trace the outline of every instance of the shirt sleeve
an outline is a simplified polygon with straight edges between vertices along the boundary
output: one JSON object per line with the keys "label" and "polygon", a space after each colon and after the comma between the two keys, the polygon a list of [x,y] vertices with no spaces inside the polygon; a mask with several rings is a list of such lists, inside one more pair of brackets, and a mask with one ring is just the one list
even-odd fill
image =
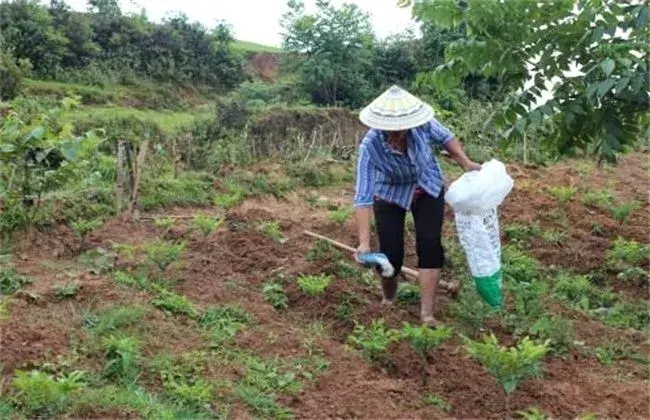
{"label": "shirt sleeve", "polygon": [[455,136],[451,131],[435,119],[432,119],[426,126],[426,131],[429,138],[432,144],[440,146],[443,146],[454,138]]}
{"label": "shirt sleeve", "polygon": [[357,161],[356,184],[356,188],[354,200],[354,207],[371,207],[373,204],[374,173],[375,169],[370,156],[370,152],[366,141],[363,141],[359,148]]}

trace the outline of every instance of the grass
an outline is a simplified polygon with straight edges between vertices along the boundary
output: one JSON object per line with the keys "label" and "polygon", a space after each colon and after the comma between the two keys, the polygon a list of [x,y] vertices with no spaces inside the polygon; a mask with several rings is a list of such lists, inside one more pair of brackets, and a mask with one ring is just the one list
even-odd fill
{"label": "grass", "polygon": [[252,42],[239,40],[235,40],[230,46],[235,50],[244,52],[257,53],[280,53],[284,52],[281,48],[277,47],[260,44]]}
{"label": "grass", "polygon": [[211,108],[203,107],[194,109],[190,111],[150,110],[138,109],[116,106],[102,106],[100,107],[87,107],[66,111],[62,116],[63,121],[69,122],[74,124],[81,121],[95,121],[99,122],[109,119],[128,117],[135,117],[141,120],[154,123],[159,126],[164,133],[171,134],[183,127],[187,126],[198,118],[211,116]]}

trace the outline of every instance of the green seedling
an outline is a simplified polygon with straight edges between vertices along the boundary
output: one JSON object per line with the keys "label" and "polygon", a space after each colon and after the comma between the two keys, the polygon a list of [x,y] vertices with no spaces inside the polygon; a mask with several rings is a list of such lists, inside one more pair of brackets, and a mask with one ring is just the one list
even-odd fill
{"label": "green seedling", "polygon": [[503,229],[505,236],[509,239],[515,241],[528,241],[535,237],[540,235],[542,230],[538,222],[531,224],[527,225],[515,223],[506,224]]}
{"label": "green seedling", "polygon": [[157,308],[171,315],[183,315],[192,318],[198,317],[198,311],[192,302],[185,296],[174,293],[162,288],[159,288],[158,296],[151,300],[151,304]]}
{"label": "green seedling", "polygon": [[451,302],[448,307],[448,312],[450,316],[462,324],[465,329],[469,331],[471,336],[475,337],[480,330],[484,327],[486,321],[497,312],[487,304],[484,300],[480,298],[473,286],[463,288],[456,299]]}
{"label": "green seedling", "polygon": [[282,230],[280,225],[280,221],[265,221],[260,224],[259,229],[260,232],[275,242],[280,243],[284,243],[288,240],[283,236]]}
{"label": "green seedling", "polygon": [[503,323],[505,327],[513,331],[515,335],[520,335],[525,333],[546,311],[546,305],[548,290],[547,284],[539,281],[529,282],[512,283],[508,285],[509,294],[512,298],[513,302],[513,306],[512,310],[503,315]]}
{"label": "green seedling", "polygon": [[416,304],[420,302],[420,290],[419,286],[411,283],[400,283],[397,292],[396,297],[397,301],[402,303],[409,304]]}
{"label": "green seedling", "polygon": [[542,411],[535,407],[532,407],[525,411],[518,411],[517,413],[520,417],[521,419],[526,420],[550,420],[550,417],[543,413]]}
{"label": "green seedling", "polygon": [[164,231],[165,232],[167,232],[172,228],[176,221],[176,219],[172,217],[159,217],[154,219],[154,223],[155,227]]}
{"label": "green seedling", "polygon": [[582,203],[588,206],[597,208],[603,210],[607,210],[611,209],[614,203],[614,198],[610,190],[594,190],[585,192],[582,197]]}
{"label": "green seedling", "polygon": [[300,275],[297,280],[297,284],[299,288],[304,294],[308,296],[313,297],[321,296],[325,291],[332,281],[331,277],[327,275]]}
{"label": "green seedling", "polygon": [[17,406],[23,410],[26,415],[32,418],[54,417],[63,412],[72,401],[76,393],[85,387],[84,381],[85,373],[80,371],[75,371],[67,375],[63,374],[56,376],[35,370],[28,372],[17,370],[12,380],[12,386],[15,393],[13,398]]}
{"label": "green seedling", "polygon": [[607,340],[600,345],[596,347],[595,352],[596,357],[601,364],[608,367],[612,365],[615,361],[628,358],[634,354],[634,349],[629,345],[623,342]]}
{"label": "green seedling", "polygon": [[140,370],[138,366],[139,352],[140,344],[138,340],[132,337],[119,337],[111,335],[103,341],[105,364],[102,373],[105,378],[120,381],[122,385],[129,387],[134,385],[140,375]]}
{"label": "green seedling", "polygon": [[558,187],[550,187],[549,191],[562,207],[565,207],[573,198],[577,192],[575,188],[571,186],[560,186]]}
{"label": "green seedling", "polygon": [[620,270],[635,266],[647,265],[650,260],[650,245],[641,244],[632,240],[628,240],[619,237],[613,242],[612,246],[607,255],[607,260],[608,264],[612,265],[615,269]]}
{"label": "green seedling", "polygon": [[566,355],[572,346],[574,341],[573,330],[573,325],[572,321],[567,319],[556,316],[543,316],[536,321],[529,329],[530,334],[540,341],[545,342],[550,342],[550,346],[553,353],[559,355]]}
{"label": "green seedling", "polygon": [[200,326],[210,331],[215,344],[223,343],[232,340],[241,329],[253,321],[253,317],[243,309],[237,306],[225,305],[222,305],[209,308],[202,314],[198,321]]}
{"label": "green seedling", "polygon": [[85,220],[81,219],[82,220],[78,220],[70,222],[71,227],[75,234],[83,240],[93,231],[99,228],[103,225],[103,221],[100,219]]}
{"label": "green seedling", "polygon": [[324,240],[318,239],[314,244],[310,250],[307,255],[307,260],[310,262],[322,261],[329,260],[329,261],[340,260],[342,257],[341,253],[336,249],[328,242]]}
{"label": "green seedling", "polygon": [[288,299],[286,295],[283,287],[281,284],[274,282],[268,282],[263,285],[262,292],[266,301],[270,304],[276,309],[284,309],[288,307]]}
{"label": "green seedling", "polygon": [[80,289],[79,285],[72,283],[71,284],[61,285],[55,287],[54,292],[55,300],[60,301],[73,297],[77,294]]}
{"label": "green seedling", "polygon": [[123,286],[130,287],[143,291],[151,288],[151,283],[145,274],[135,274],[129,273],[122,271],[117,271],[114,276],[114,279],[116,283]]}
{"label": "green seedling", "polygon": [[374,320],[369,327],[357,324],[348,338],[348,342],[353,345],[361,351],[364,358],[372,363],[385,364],[390,360],[388,353],[388,349],[391,344],[399,340],[400,336],[400,332],[386,327],[384,320]]}
{"label": "green seedling", "polygon": [[549,342],[538,344],[525,337],[514,347],[507,348],[499,345],[497,338],[492,334],[484,337],[483,342],[479,342],[465,338],[466,343],[465,347],[470,357],[483,365],[486,369],[499,383],[505,395],[505,403],[506,415],[510,416],[510,397],[524,379],[540,375],[542,360],[549,351]]}
{"label": "green seedling", "polygon": [[116,265],[117,255],[113,252],[101,248],[97,248],[86,252],[78,257],[79,264],[87,267],[90,273],[97,274],[103,274],[112,271]]}
{"label": "green seedling", "polygon": [[414,326],[408,323],[405,323],[401,332],[401,338],[407,342],[419,355],[421,359],[421,366],[422,384],[426,387],[427,379],[427,356],[446,340],[453,335],[453,329],[443,326],[439,326],[433,329],[426,325],[422,325]]}
{"label": "green seedling", "polygon": [[215,232],[223,225],[225,218],[212,217],[201,212],[197,212],[194,216],[190,224],[191,228],[195,230],[200,231],[206,238]]}
{"label": "green seedling", "polygon": [[503,248],[502,258],[503,256],[503,274],[505,279],[514,282],[531,282],[539,277],[539,263],[533,258],[528,255],[518,248],[511,245],[508,245]]}
{"label": "green seedling", "polygon": [[161,272],[165,272],[168,267],[179,259],[184,252],[186,248],[185,242],[180,242],[176,243],[159,239],[155,240],[155,241],[142,245],[142,248],[146,254],[150,263],[154,264]]}
{"label": "green seedling", "polygon": [[450,413],[453,407],[440,396],[428,393],[424,398],[425,403],[442,411],[446,413]]}
{"label": "green seedling", "polygon": [[353,209],[348,207],[344,207],[344,208],[336,210],[331,211],[327,214],[330,221],[339,225],[343,225],[349,220],[352,215],[354,211]]}
{"label": "green seedling", "polygon": [[617,205],[612,208],[612,215],[616,221],[618,221],[621,225],[627,222],[630,216],[641,206],[636,202],[630,202]]}
{"label": "green seedling", "polygon": [[566,232],[561,231],[557,230],[545,230],[542,234],[542,239],[550,244],[555,245],[562,245],[566,237]]}
{"label": "green seedling", "polygon": [[20,274],[11,266],[4,266],[0,268],[0,294],[5,295],[12,294],[24,287],[26,285],[30,283],[30,281],[27,277]]}

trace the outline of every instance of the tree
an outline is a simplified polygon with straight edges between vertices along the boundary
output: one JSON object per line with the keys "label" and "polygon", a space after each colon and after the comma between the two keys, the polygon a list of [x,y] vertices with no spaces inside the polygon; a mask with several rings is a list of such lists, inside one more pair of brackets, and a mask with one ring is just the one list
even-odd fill
{"label": "tree", "polygon": [[373,87],[380,91],[385,89],[395,84],[407,87],[411,85],[414,81],[417,73],[416,50],[417,41],[411,33],[404,34],[392,37],[382,42],[377,42],[373,50],[372,63],[372,72],[370,76]]}
{"label": "tree", "polygon": [[[445,50],[445,64],[439,67],[429,81],[440,89],[449,89],[459,85],[463,77],[476,72],[495,78],[510,95],[502,112],[495,115],[492,121],[507,129],[504,134],[510,139],[521,137],[527,129],[550,123],[553,129],[545,144],[559,153],[566,154],[581,150],[596,154],[600,159],[615,160],[617,153],[634,144],[648,123],[650,74],[648,64],[650,5],[621,3],[610,0],[571,0],[494,2],[490,0],[414,0],[414,14],[420,21],[433,23],[447,29],[465,27],[467,36],[451,43]],[[549,81],[553,83],[550,100],[540,104],[539,99]]]}
{"label": "tree", "polygon": [[7,45],[0,35],[0,100],[8,100],[12,99],[18,95],[22,87],[24,77],[26,77],[31,70],[31,63],[26,59],[17,60],[13,53],[13,49]]}
{"label": "tree", "polygon": [[354,5],[346,4],[339,8],[335,8],[326,0],[316,0],[317,14],[306,14],[303,2],[299,0],[290,0],[288,4],[290,11],[283,16],[282,26],[285,31],[283,38],[284,47],[290,51],[298,53],[305,57],[299,61],[297,69],[301,85],[312,95],[312,102],[331,105],[341,103],[351,106],[358,106],[366,100],[369,90],[368,75],[372,68],[372,47],[374,39],[368,15]]}

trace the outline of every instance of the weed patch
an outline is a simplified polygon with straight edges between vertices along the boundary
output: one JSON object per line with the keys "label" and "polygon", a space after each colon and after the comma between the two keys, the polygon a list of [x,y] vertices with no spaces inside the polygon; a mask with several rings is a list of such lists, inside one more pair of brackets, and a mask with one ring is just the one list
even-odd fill
{"label": "weed patch", "polygon": [[215,344],[227,342],[233,339],[242,328],[250,324],[253,320],[252,316],[243,309],[237,306],[223,305],[216,306],[206,309],[199,319],[198,322],[200,326],[210,331]]}
{"label": "weed patch", "polygon": [[373,320],[369,327],[363,325],[357,324],[348,338],[348,342],[361,351],[364,358],[370,362],[382,365],[386,364],[391,360],[388,351],[389,346],[400,339],[400,331],[387,328],[383,320]]}
{"label": "weed patch", "polygon": [[331,283],[332,279],[330,276],[324,275],[300,275],[297,280],[297,284],[300,290],[306,295],[312,297],[317,297],[322,295]]}
{"label": "weed patch", "polygon": [[159,290],[158,296],[151,300],[151,304],[157,308],[171,315],[182,316],[186,316],[190,318],[194,318],[198,317],[198,310],[194,305],[186,296],[177,294],[161,288]]}

